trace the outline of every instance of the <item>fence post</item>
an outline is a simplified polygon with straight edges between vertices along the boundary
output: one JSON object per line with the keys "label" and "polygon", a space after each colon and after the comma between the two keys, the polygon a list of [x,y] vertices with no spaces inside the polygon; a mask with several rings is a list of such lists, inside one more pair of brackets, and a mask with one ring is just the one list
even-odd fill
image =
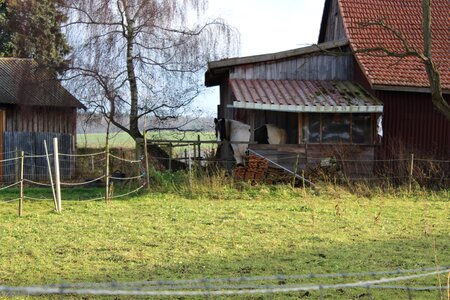
{"label": "fence post", "polygon": [[169,164],[168,168],[169,166],[169,171],[172,171],[172,167],[173,151],[173,147],[172,143],[169,143]]}
{"label": "fence post", "polygon": [[45,139],[44,141],[44,147],[46,155],[47,162],[49,174],[50,179],[51,183],[53,198],[54,202],[55,210],[58,211],[57,199],[56,196],[54,183],[52,175],[50,159],[49,157],[47,144]]}
{"label": "fence post", "polygon": [[54,154],[54,158],[55,178],[56,189],[57,207],[57,212],[61,214],[62,209],[61,198],[61,194],[60,175],[59,154],[58,139],[55,137],[53,140]]}
{"label": "fence post", "polygon": [[412,188],[413,173],[414,165],[414,153],[411,153],[410,159],[410,163],[409,178],[409,191],[411,194]]}
{"label": "fence post", "polygon": [[106,158],[105,157],[106,162],[105,181],[105,202],[108,202],[109,200],[109,188],[110,166],[110,157],[109,143],[107,138],[106,145],[106,150],[105,154]]}
{"label": "fence post", "polygon": [[294,172],[292,180],[292,188],[296,187],[295,186],[295,182],[298,169],[299,161],[299,154],[297,154],[296,158],[295,169],[294,167]]}
{"label": "fence post", "polygon": [[192,158],[194,161],[195,164],[195,160],[197,156],[197,148],[195,142],[193,144],[193,158]]}
{"label": "fence post", "polygon": [[[13,182],[18,182],[19,180],[19,167],[18,162],[16,159],[14,163],[15,171],[15,181]],[[14,154],[15,156],[14,155],[15,158],[19,157],[19,154],[17,146],[15,148]]]}
{"label": "fence post", "polygon": [[23,214],[23,209],[24,191],[24,151],[22,151],[21,154],[21,163],[20,182],[20,190],[19,209],[19,216],[22,216]]}
{"label": "fence post", "polygon": [[190,176],[191,176],[192,170],[192,163],[190,155],[189,154],[188,161],[189,175]]}
{"label": "fence post", "polygon": [[303,193],[304,197],[306,198],[306,192],[305,177],[305,171],[303,168],[302,173],[302,177]]}
{"label": "fence post", "polygon": [[305,147],[305,169],[308,169],[308,145],[306,142]]}
{"label": "fence post", "polygon": [[199,134],[198,133],[197,139],[198,145],[197,143],[198,151],[197,149],[198,153],[198,163],[197,165],[200,169],[201,165],[201,139]]}
{"label": "fence post", "polygon": [[150,190],[150,182],[149,167],[148,152],[147,143],[147,139],[146,135],[147,133],[145,121],[146,119],[144,116],[144,130],[143,134],[144,138],[144,152],[146,168],[146,169],[147,189]]}

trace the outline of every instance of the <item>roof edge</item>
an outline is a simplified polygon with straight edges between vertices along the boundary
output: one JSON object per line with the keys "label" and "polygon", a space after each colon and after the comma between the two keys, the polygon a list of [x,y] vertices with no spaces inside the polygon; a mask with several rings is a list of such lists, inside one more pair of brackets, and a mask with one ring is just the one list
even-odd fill
{"label": "roof edge", "polygon": [[[404,86],[384,85],[380,85],[374,84],[372,87],[373,90],[384,91],[404,92],[425,93],[431,93],[431,91],[430,87],[424,87]],[[450,89],[442,89],[442,93],[445,94],[450,94]]]}
{"label": "roof edge", "polygon": [[328,21],[329,13],[331,2],[330,0],[326,0],[324,4],[324,7],[322,15],[321,25],[319,34],[318,43],[323,43],[323,42],[325,39],[326,29]]}
{"label": "roof edge", "polygon": [[276,111],[285,112],[292,112],[299,113],[297,112],[308,113],[383,113],[384,108],[383,105],[360,106],[356,105],[350,105],[334,107],[332,106],[319,106],[297,105],[289,105],[271,104],[249,103],[245,103],[234,101],[233,104],[226,105],[229,108],[234,108],[254,110]]}
{"label": "roof edge", "polygon": [[267,61],[271,61],[284,59],[292,57],[299,56],[312,53],[346,46],[349,44],[347,40],[341,40],[339,41],[334,41],[323,43],[321,43],[305,47],[288,50],[274,53],[264,54],[252,56],[240,57],[231,58],[214,61],[208,63],[208,70],[212,69],[225,68],[240,65],[256,63]]}
{"label": "roof edge", "polygon": [[[345,21],[342,11],[343,11],[342,6],[342,2],[339,0],[337,0],[338,5],[339,9],[339,14],[340,14],[343,21],[343,25],[345,33],[347,37],[350,49],[351,49],[352,53],[356,53],[354,46],[353,47],[354,42],[352,37],[350,34],[349,30],[348,25]],[[367,68],[366,67],[360,60],[357,54],[352,55],[354,56],[355,60],[361,71],[364,76],[372,89],[374,89],[374,83],[368,72]]]}

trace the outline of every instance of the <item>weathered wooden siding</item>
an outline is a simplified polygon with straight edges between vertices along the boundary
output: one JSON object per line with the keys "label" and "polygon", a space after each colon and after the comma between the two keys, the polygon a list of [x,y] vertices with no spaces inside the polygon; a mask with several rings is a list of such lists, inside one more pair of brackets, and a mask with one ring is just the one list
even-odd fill
{"label": "weathered wooden siding", "polygon": [[319,43],[341,40],[347,40],[347,36],[346,36],[342,17],[337,0],[327,0],[325,4],[324,13],[322,21],[322,26],[319,38]]}
{"label": "weathered wooden siding", "polygon": [[[410,152],[422,157],[430,157],[446,159],[450,158],[450,122],[433,107],[430,94],[422,93],[375,91],[375,95],[384,102],[384,114],[383,123],[384,135],[380,155],[389,157],[408,156]],[[444,95],[445,99],[450,103],[450,95]]]}
{"label": "weathered wooden siding", "polygon": [[[355,64],[355,80],[383,102],[384,107],[383,120],[383,126],[384,136],[382,140],[382,147],[377,149],[377,157],[382,158],[393,158],[407,156],[412,152],[423,157],[430,157],[446,159],[450,158],[450,123],[433,107],[430,93],[385,91],[373,90],[359,67]],[[446,94],[443,96],[450,104],[450,95]]]}
{"label": "weathered wooden siding", "polygon": [[319,55],[314,55],[294,58],[276,62],[270,61],[261,63],[238,66],[230,73],[230,79],[254,79],[277,80],[293,79],[294,80],[353,80],[354,62],[352,55],[329,55],[321,54]]}
{"label": "weathered wooden siding", "polygon": [[70,108],[42,107],[18,106],[8,106],[1,109],[6,110],[6,126],[5,131],[14,132],[47,132],[69,134],[75,135],[76,129],[76,109]]}
{"label": "weathered wooden siding", "polygon": [[316,168],[321,165],[321,163],[324,159],[334,157],[339,164],[339,166],[347,177],[351,179],[358,179],[371,176],[374,170],[374,161],[375,146],[369,146],[332,144],[284,145],[265,145],[256,144],[248,146],[249,148],[278,164],[292,171],[295,171],[298,154],[299,160],[298,170]]}

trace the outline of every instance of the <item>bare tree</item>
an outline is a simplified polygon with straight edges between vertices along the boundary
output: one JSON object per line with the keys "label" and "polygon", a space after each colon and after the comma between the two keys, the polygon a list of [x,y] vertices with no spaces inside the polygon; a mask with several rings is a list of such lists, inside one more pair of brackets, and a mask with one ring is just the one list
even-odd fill
{"label": "bare tree", "polygon": [[[192,107],[193,100],[203,91],[202,75],[208,61],[217,59],[237,50],[238,42],[238,34],[222,20],[216,19],[197,24],[193,23],[194,19],[198,21],[207,8],[207,0],[69,0],[67,7],[69,20],[65,27],[66,33],[73,49],[72,66],[65,79],[70,80],[71,89],[93,111],[101,113],[115,125],[135,139],[142,137],[138,120],[148,115],[159,121],[157,128],[164,128],[166,122],[184,115],[193,115],[197,110]],[[127,122],[123,122],[125,116],[129,117]]]}

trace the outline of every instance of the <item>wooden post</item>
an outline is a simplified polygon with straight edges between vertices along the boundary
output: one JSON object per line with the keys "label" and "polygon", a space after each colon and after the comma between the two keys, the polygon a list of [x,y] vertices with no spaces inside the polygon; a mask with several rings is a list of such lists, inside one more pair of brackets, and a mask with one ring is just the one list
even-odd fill
{"label": "wooden post", "polygon": [[45,139],[44,141],[44,147],[46,155],[48,170],[51,183],[53,197],[54,203],[55,211],[58,211],[58,208],[56,195],[54,183],[52,174],[50,158],[49,157],[47,144]]}
{"label": "wooden post", "polygon": [[147,141],[146,132],[147,134],[146,125],[146,119],[144,116],[144,129],[143,133],[144,141],[144,152],[146,171],[147,189],[150,190],[150,184],[149,163],[148,156]]}
{"label": "wooden post", "polygon": [[197,137],[198,145],[197,145],[198,147],[197,149],[198,153],[198,164],[197,164],[200,169],[201,165],[201,139],[199,133]]}
{"label": "wooden post", "polygon": [[193,157],[192,157],[195,163],[196,156],[197,158],[197,148],[195,143],[193,143]]}
{"label": "wooden post", "polygon": [[[125,158],[125,154],[122,148],[119,148],[119,152],[120,150],[122,160],[121,161],[121,169],[123,173],[124,170],[124,164]],[[140,158],[137,155],[136,160]]]}
{"label": "wooden post", "polygon": [[302,176],[303,192],[305,199],[306,197],[306,192],[305,177],[305,170],[302,170]]}
{"label": "wooden post", "polygon": [[414,167],[414,153],[411,153],[410,162],[409,183],[409,192],[413,191],[412,190],[413,171]]}
{"label": "wooden post", "polygon": [[109,143],[107,138],[106,147],[106,154],[105,152],[106,158],[106,162],[105,181],[105,202],[109,202],[109,188],[110,170],[110,162]]}
{"label": "wooden post", "polygon": [[189,154],[188,161],[189,175],[190,176],[191,176],[192,170],[192,163],[190,155]]}
{"label": "wooden post", "polygon": [[255,114],[254,110],[248,110],[249,116],[250,134],[250,142],[254,142],[255,124]]}
{"label": "wooden post", "polygon": [[308,145],[306,142],[305,147],[305,169],[308,169]]}
{"label": "wooden post", "polygon": [[[192,163],[190,155],[188,159],[189,173],[189,187],[191,191],[192,188]],[[195,150],[195,147],[194,148]]]}
{"label": "wooden post", "polygon": [[22,216],[23,214],[23,209],[24,191],[24,151],[22,151],[21,154],[21,161],[20,184],[20,190],[19,209],[19,216]]}
{"label": "wooden post", "polygon": [[172,167],[173,151],[173,147],[172,143],[169,143],[169,163],[168,165],[169,171],[172,171]]}
{"label": "wooden post", "polygon": [[[19,167],[17,159],[16,159],[14,163],[15,163],[15,181],[13,182],[18,182],[19,180]],[[14,155],[15,158],[19,157],[19,153],[16,145]]]}
{"label": "wooden post", "polygon": [[292,180],[292,186],[294,189],[295,185],[295,182],[297,174],[299,162],[299,154],[297,154],[296,161],[295,165],[294,172]]}
{"label": "wooden post", "polygon": [[55,178],[56,190],[57,208],[57,212],[60,213],[62,212],[61,195],[60,176],[59,155],[58,139],[55,137],[53,140],[54,154],[54,158]]}
{"label": "wooden post", "polygon": [[187,166],[188,162],[187,150],[185,147],[184,152],[185,163]]}

